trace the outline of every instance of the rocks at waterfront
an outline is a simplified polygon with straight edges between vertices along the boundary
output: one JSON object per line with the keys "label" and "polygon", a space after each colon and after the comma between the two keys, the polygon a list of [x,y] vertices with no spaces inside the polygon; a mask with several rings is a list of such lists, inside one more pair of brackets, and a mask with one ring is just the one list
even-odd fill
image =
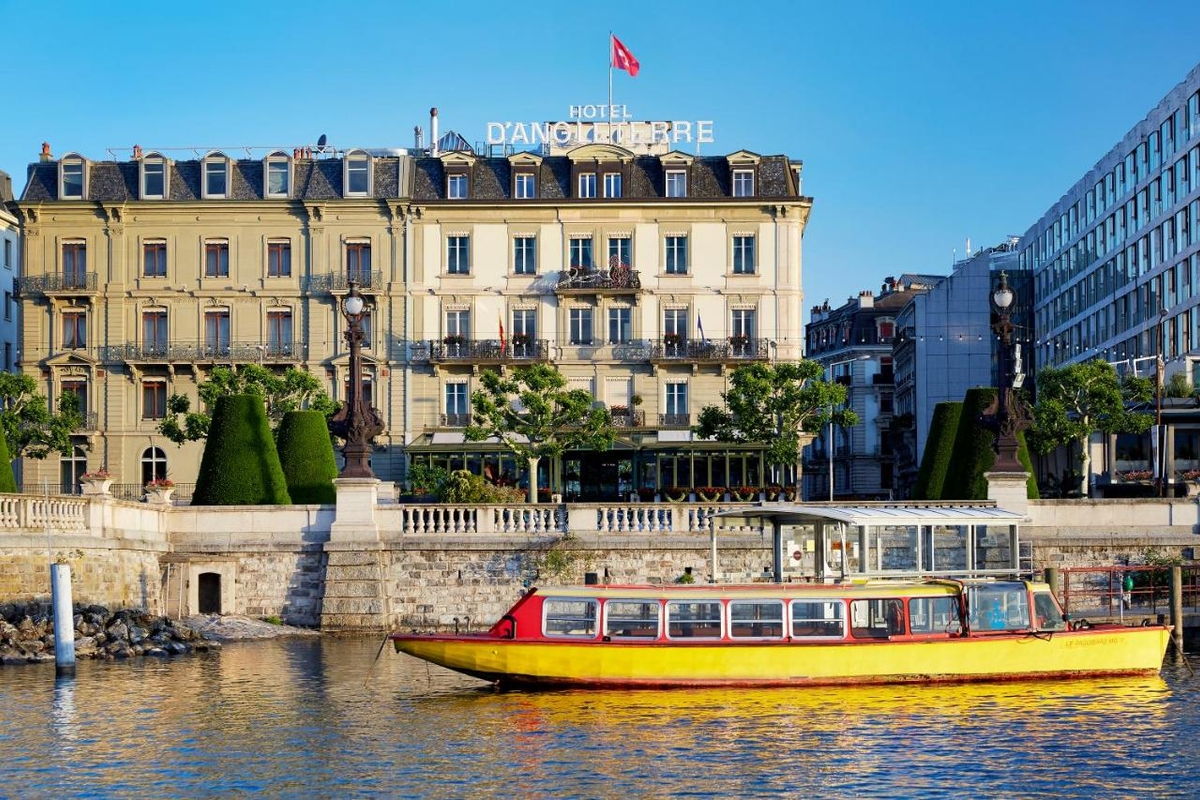
{"label": "rocks at waterfront", "polygon": [[[192,628],[168,618],[155,616],[136,610],[121,610],[113,612],[101,606],[76,606],[74,616],[76,658],[121,659],[137,656],[163,657],[220,648],[220,642],[207,640]],[[52,611],[46,604],[0,604],[0,665],[13,665],[54,660],[55,639]]]}

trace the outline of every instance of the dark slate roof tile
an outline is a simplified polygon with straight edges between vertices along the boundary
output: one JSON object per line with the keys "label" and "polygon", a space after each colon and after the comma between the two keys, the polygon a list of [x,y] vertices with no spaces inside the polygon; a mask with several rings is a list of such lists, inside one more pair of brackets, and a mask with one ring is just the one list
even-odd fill
{"label": "dark slate roof tile", "polygon": [[538,179],[538,197],[551,200],[564,199],[570,196],[569,188],[570,178],[570,163],[565,159],[544,159],[540,168]]}
{"label": "dark slate roof tile", "polygon": [[788,171],[785,158],[780,156],[767,156],[760,161],[758,172],[758,183],[757,190],[759,195],[765,197],[790,197]]}
{"label": "dark slate roof tile", "polygon": [[57,177],[56,164],[35,162],[29,165],[27,175],[27,183],[20,200],[27,202],[37,202],[53,200],[57,198]]}
{"label": "dark slate roof tile", "polygon": [[168,189],[169,199],[173,201],[186,202],[200,199],[201,167],[199,161],[177,161],[171,163],[171,172]]}
{"label": "dark slate roof tile", "polygon": [[502,200],[511,199],[511,166],[506,159],[488,159],[477,162],[473,171],[472,179],[471,198],[482,200]]}

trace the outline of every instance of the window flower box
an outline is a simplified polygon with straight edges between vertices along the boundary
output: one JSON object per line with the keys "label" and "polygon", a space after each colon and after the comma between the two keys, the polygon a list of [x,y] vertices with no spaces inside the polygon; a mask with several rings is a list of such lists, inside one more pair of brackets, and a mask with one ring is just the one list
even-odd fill
{"label": "window flower box", "polygon": [[696,492],[699,499],[706,502],[715,502],[723,499],[726,489],[723,487],[698,487]]}
{"label": "window flower box", "polygon": [[113,482],[113,476],[105,467],[98,470],[83,473],[80,478],[81,493],[86,496],[105,496],[110,494],[110,488]]}
{"label": "window flower box", "polygon": [[145,485],[144,490],[146,501],[151,504],[162,505],[168,504],[171,502],[175,486],[174,482],[169,479],[163,478],[153,480]]}
{"label": "window flower box", "polygon": [[443,343],[447,345],[458,346],[465,344],[466,340],[464,336],[460,335],[449,335],[443,338]]}
{"label": "window flower box", "polygon": [[1153,479],[1153,472],[1150,470],[1129,470],[1123,473],[1117,472],[1117,478],[1119,482],[1128,483],[1141,483],[1149,481]]}

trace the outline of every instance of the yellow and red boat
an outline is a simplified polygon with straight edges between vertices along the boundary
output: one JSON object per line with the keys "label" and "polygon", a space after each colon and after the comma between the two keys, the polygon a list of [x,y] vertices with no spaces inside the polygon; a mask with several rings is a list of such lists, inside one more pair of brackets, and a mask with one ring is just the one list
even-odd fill
{"label": "yellow and red boat", "polygon": [[1171,633],[1169,626],[1068,623],[1048,584],[1022,580],[977,581],[929,580],[904,582],[870,580],[862,583],[632,586],[606,585],[529,590],[486,634],[393,633],[395,650],[504,687],[560,687],[649,688],[732,686],[753,687],[916,682],[954,682],[1158,674]]}

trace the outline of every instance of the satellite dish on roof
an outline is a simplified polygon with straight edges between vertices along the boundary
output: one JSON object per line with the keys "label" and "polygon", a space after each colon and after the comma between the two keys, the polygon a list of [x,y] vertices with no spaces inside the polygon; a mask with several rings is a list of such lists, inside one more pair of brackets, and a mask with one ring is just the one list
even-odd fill
{"label": "satellite dish on roof", "polygon": [[318,139],[317,144],[317,148],[324,148],[327,143],[327,134],[321,134]]}

